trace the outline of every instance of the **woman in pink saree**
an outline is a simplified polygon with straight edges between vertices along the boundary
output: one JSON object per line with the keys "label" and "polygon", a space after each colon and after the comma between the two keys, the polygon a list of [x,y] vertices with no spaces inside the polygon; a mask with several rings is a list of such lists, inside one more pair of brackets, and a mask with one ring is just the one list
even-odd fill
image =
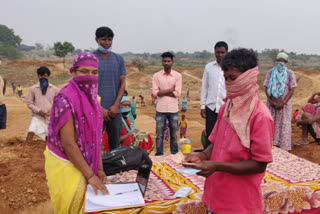
{"label": "woman in pink saree", "polygon": [[105,186],[106,176],[103,169],[100,151],[100,146],[102,127],[102,110],[97,100],[98,78],[98,60],[95,55],[88,52],[84,52],[79,54],[74,58],[72,67],[70,71],[73,77],[66,86],[61,89],[58,95],[54,98],[54,102],[51,110],[46,149],[44,153],[45,157],[45,168],[51,201],[54,209],[54,213],[81,213],[85,193],[87,184],[90,184],[97,194],[98,189],[104,194],[109,194]]}

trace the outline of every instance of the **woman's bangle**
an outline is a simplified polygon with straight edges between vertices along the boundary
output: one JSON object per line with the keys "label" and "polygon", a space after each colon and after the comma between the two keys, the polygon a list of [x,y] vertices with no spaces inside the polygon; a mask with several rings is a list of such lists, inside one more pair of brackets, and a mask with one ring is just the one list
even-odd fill
{"label": "woman's bangle", "polygon": [[99,169],[97,170],[99,171],[103,171],[105,170]]}
{"label": "woman's bangle", "polygon": [[92,175],[87,178],[87,182],[88,181],[96,174],[92,173]]}

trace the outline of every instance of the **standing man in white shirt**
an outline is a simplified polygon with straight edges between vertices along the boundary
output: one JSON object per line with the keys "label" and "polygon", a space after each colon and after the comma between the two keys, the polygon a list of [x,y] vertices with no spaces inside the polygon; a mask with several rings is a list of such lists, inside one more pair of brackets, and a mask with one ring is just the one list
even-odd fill
{"label": "standing man in white shirt", "polygon": [[[224,74],[221,68],[221,64],[224,57],[228,51],[228,47],[227,43],[223,41],[219,41],[214,45],[215,52],[215,56],[216,60],[207,64],[205,67],[202,80],[201,99],[200,103],[201,105],[201,116],[206,119],[206,136],[211,136],[210,135],[211,131],[212,131],[217,120],[218,113],[220,108],[224,103],[223,99],[226,97],[226,93],[225,84]],[[205,148],[210,145],[207,137],[206,138]]]}

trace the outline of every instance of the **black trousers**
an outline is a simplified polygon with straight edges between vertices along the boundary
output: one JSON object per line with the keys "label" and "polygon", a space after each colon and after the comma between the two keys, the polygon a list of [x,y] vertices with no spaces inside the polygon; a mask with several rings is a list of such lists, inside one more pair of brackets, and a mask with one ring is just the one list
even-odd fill
{"label": "black trousers", "polygon": [[6,128],[7,112],[5,104],[1,104],[3,105],[0,105],[0,129],[6,129]]}
{"label": "black trousers", "polygon": [[111,121],[106,122],[105,120],[103,126],[103,129],[107,131],[108,136],[109,150],[110,151],[120,146],[120,134],[122,126],[122,122],[121,117],[123,116],[119,113],[117,113],[117,115],[111,119]]}
{"label": "black trousers", "polygon": [[318,139],[316,133],[312,126],[313,125],[307,125],[307,129],[308,131],[314,139],[315,141],[319,143],[320,141],[319,137]]}
{"label": "black trousers", "polygon": [[208,146],[212,144],[211,143],[208,139],[208,138],[210,135],[216,123],[218,115],[219,114],[214,111],[213,111],[206,106],[205,111],[206,109],[206,132],[207,136],[206,138],[205,147],[204,149],[208,147]]}

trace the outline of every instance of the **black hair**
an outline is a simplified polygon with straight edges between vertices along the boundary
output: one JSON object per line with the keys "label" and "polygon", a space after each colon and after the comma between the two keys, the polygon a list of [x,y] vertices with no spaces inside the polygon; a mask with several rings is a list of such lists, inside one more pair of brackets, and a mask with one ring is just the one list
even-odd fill
{"label": "black hair", "polygon": [[135,97],[136,96],[131,97],[134,99]]}
{"label": "black hair", "polygon": [[258,60],[256,52],[251,49],[239,48],[240,49],[235,49],[226,54],[222,61],[222,70],[225,71],[230,67],[238,68],[242,73],[257,66],[258,64]]}
{"label": "black hair", "polygon": [[124,92],[124,96],[128,96],[128,91],[126,89]]}
{"label": "black hair", "polygon": [[96,37],[96,38],[109,37],[113,38],[114,36],[114,34],[112,30],[108,27],[100,27],[98,28],[97,28],[95,33]]}
{"label": "black hair", "polygon": [[161,57],[164,58],[168,57],[172,59],[174,58],[174,54],[173,54],[170,52],[166,52],[162,53]]}
{"label": "black hair", "polygon": [[51,72],[50,71],[47,67],[43,66],[42,66],[37,69],[37,74],[40,76],[46,74],[49,76],[50,76]]}
{"label": "black hair", "polygon": [[218,48],[223,47],[227,50],[225,51],[228,51],[228,44],[227,43],[223,41],[220,41],[216,43],[214,47],[215,51],[217,47]]}

